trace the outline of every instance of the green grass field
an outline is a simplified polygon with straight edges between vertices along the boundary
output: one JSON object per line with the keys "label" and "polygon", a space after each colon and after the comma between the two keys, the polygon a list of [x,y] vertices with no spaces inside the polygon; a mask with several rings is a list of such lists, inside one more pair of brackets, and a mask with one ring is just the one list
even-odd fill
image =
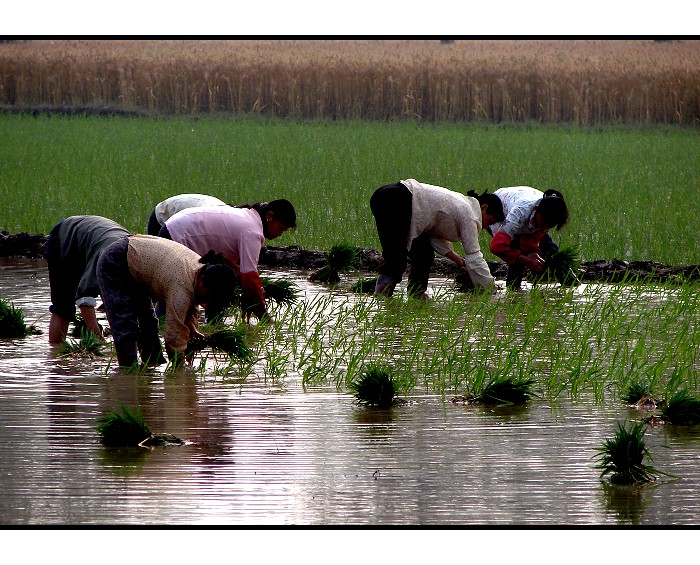
{"label": "green grass field", "polygon": [[413,122],[369,123],[302,122],[226,117],[155,119],[0,115],[0,188],[4,200],[0,213],[0,230],[48,233],[55,222],[76,213],[108,216],[135,232],[143,231],[150,212],[160,200],[181,192],[209,193],[234,204],[288,197],[298,212],[298,229],[272,243],[324,250],[341,241],[376,249],[380,248],[369,206],[370,195],[380,185],[411,178],[465,192],[469,189],[492,191],[503,186],[525,185],[562,190],[570,206],[571,221],[561,232],[552,234],[559,243],[578,243],[583,260],[605,259],[652,260],[670,264],[700,264],[697,205],[700,194],[700,136],[697,129],[673,127],[580,129],[561,126],[496,126],[469,124],[420,125]]}

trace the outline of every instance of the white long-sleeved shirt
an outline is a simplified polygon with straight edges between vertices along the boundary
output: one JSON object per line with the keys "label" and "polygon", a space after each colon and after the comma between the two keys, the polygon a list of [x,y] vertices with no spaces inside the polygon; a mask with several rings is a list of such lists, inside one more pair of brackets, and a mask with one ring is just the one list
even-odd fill
{"label": "white long-sleeved shirt", "polygon": [[173,196],[162,201],[155,208],[155,218],[162,227],[168,219],[178,212],[187,208],[205,206],[223,206],[228,205],[217,197],[202,194],[188,193]]}
{"label": "white long-sleeved shirt", "polygon": [[424,233],[431,237],[431,243],[436,252],[443,255],[454,251],[453,242],[461,241],[465,254],[465,266],[474,284],[481,287],[488,287],[494,284],[494,279],[480,249],[478,239],[482,224],[481,208],[478,200],[460,193],[441,187],[420,182],[414,179],[400,181],[412,194],[412,217],[407,240],[407,249],[410,249],[413,240]]}
{"label": "white long-sleeved shirt", "polygon": [[536,229],[533,224],[535,207],[539,204],[544,195],[542,191],[528,186],[519,186],[500,188],[493,193],[500,198],[503,207],[504,221],[492,224],[490,228],[492,233],[496,234],[499,230],[504,232],[512,238],[518,235],[533,233]]}

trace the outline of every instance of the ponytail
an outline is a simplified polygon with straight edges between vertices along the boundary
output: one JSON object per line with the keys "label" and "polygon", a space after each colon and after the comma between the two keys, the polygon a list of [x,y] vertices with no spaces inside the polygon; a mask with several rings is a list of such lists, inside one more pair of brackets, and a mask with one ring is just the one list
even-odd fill
{"label": "ponytail", "polygon": [[505,217],[501,200],[497,195],[485,191],[480,195],[473,190],[469,190],[466,195],[477,200],[481,205],[486,204],[487,208],[486,212],[494,217],[497,222],[502,222]]}

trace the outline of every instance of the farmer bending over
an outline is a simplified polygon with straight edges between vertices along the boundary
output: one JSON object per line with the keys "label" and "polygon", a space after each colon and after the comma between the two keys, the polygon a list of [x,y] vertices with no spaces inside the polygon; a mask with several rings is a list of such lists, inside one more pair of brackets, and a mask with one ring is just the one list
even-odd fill
{"label": "farmer bending over", "polygon": [[102,297],[114,341],[119,366],[131,368],[137,361],[137,349],[144,364],[159,364],[162,358],[158,322],[151,299],[165,305],[164,341],[168,357],[177,364],[191,361],[188,343],[191,339],[203,337],[198,331],[198,304],[207,307],[229,302],[236,283],[236,275],[232,268],[225,264],[221,256],[211,252],[202,257],[184,246],[162,238],[145,235],[135,235],[123,238],[109,246],[103,253],[98,263],[97,272]]}
{"label": "farmer bending over", "polygon": [[[430,269],[434,261],[435,251],[451,260],[467,271],[471,280],[476,287],[487,288],[494,286],[494,279],[480,249],[478,239],[480,230],[504,218],[500,200],[492,194],[485,193],[478,195],[472,191],[466,195],[441,187],[419,182],[412,178],[395,184],[385,185],[376,190],[369,201],[375,220],[381,245],[384,262],[380,268],[375,295],[391,296],[396,286],[401,280],[409,258],[411,265],[408,281],[408,292],[419,297],[427,290]],[[461,242],[465,252],[464,259],[454,251],[452,242]]]}
{"label": "farmer bending over", "polygon": [[60,343],[65,340],[70,322],[76,322],[76,306],[88,330],[103,340],[102,333],[95,314],[96,298],[100,294],[96,271],[98,261],[104,249],[114,242],[130,234],[128,230],[112,220],[99,216],[86,215],[69,217],[56,224],[48,237],[45,256],[48,262],[51,302],[50,310],[51,314],[48,337],[50,343]]}
{"label": "farmer bending over", "polygon": [[558,247],[549,234],[549,230],[555,227],[560,230],[568,221],[568,208],[561,193],[552,189],[542,192],[530,186],[498,188],[494,193],[502,202],[505,219],[491,227],[489,231],[493,236],[489,250],[508,264],[507,287],[515,289],[520,289],[525,267],[536,273],[541,273],[545,267],[545,259],[558,251]]}
{"label": "farmer bending over", "polygon": [[173,196],[162,201],[156,205],[149,218],[147,226],[147,234],[152,235],[158,235],[160,230],[168,219],[176,213],[187,208],[205,206],[226,206],[227,204],[221,200],[213,196],[199,194],[190,193]]}
{"label": "farmer bending over", "polygon": [[[236,271],[240,278],[242,297],[241,308],[245,315],[255,314],[260,320],[267,315],[267,311],[262,284],[258,271],[259,256],[265,239],[275,239],[288,230],[296,228],[296,216],[295,209],[289,201],[282,199],[236,207],[222,206],[210,206],[190,208],[180,211],[169,219],[159,233],[160,236],[180,243],[200,254],[213,250],[223,255]],[[207,319],[217,316],[216,310],[207,309]]]}

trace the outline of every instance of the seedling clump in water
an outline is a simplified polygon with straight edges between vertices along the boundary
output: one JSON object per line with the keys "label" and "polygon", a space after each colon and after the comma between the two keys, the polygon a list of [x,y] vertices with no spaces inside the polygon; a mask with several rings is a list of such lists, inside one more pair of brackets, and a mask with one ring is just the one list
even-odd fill
{"label": "seedling clump in water", "polygon": [[30,333],[34,330],[25,324],[24,315],[21,309],[15,308],[13,304],[0,298],[0,338],[16,338],[25,337]]}
{"label": "seedling clump in water", "polygon": [[398,386],[394,378],[391,370],[377,365],[372,365],[362,373],[359,379],[349,385],[349,388],[354,392],[359,404],[370,406],[376,406],[382,408],[390,407],[395,402],[394,397],[397,391]]}
{"label": "seedling clump in water", "polygon": [[606,440],[601,447],[595,448],[599,453],[593,457],[601,460],[595,467],[601,470],[601,479],[606,475],[610,475],[610,483],[620,485],[629,485],[654,481],[658,474],[670,475],[657,470],[650,466],[643,463],[644,459],[652,460],[651,455],[645,445],[644,438],[647,426],[643,423],[634,423],[627,428],[618,422],[618,429],[614,438]]}
{"label": "seedling clump in water", "polygon": [[350,269],[356,260],[357,256],[357,248],[346,243],[341,243],[332,246],[330,250],[327,254],[327,264],[322,267],[317,271],[310,275],[309,280],[313,282],[336,283],[340,281],[339,273]]}
{"label": "seedling clump in water", "polygon": [[652,410],[656,408],[658,402],[655,396],[651,386],[647,381],[642,380],[631,383],[622,397],[623,402],[631,406]]}
{"label": "seedling clump in water", "polygon": [[507,376],[498,376],[490,379],[478,394],[468,394],[464,396],[454,398],[452,402],[470,402],[497,405],[509,404],[513,405],[520,404],[524,404],[532,396],[532,387],[534,383],[534,379],[525,379]]}
{"label": "seedling clump in water", "polygon": [[102,444],[111,447],[130,447],[160,445],[183,444],[182,440],[170,434],[153,434],[145,421],[139,408],[135,411],[120,403],[121,413],[114,411],[108,411],[98,418],[97,430]]}
{"label": "seedling clump in water", "polygon": [[95,357],[102,356],[104,344],[92,331],[82,328],[80,332],[80,336],[78,340],[70,338],[65,340],[61,345],[61,356],[86,357]]}
{"label": "seedling clump in water", "polygon": [[681,389],[665,402],[661,410],[660,419],[670,424],[689,425],[700,424],[700,399],[692,396],[687,389]]}

